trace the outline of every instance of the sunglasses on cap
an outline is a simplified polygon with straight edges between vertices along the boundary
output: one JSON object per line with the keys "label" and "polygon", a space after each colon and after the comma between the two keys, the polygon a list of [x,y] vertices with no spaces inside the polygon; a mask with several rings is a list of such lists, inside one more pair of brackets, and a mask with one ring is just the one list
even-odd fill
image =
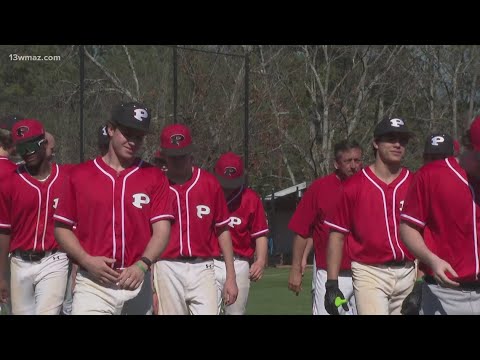
{"label": "sunglasses on cap", "polygon": [[30,142],[26,142],[22,143],[16,145],[16,150],[18,155],[22,156],[28,154],[37,152],[40,148],[42,144],[47,140],[43,138],[39,140]]}

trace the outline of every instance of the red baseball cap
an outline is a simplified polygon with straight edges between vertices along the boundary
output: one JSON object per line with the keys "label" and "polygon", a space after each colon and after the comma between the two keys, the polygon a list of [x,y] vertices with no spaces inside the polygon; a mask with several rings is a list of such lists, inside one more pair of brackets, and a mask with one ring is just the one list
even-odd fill
{"label": "red baseball cap", "polygon": [[32,140],[46,136],[45,135],[45,131],[43,125],[40,121],[33,119],[25,119],[17,122],[13,125],[12,130],[12,139],[14,144],[17,144],[31,141]]}
{"label": "red baseball cap", "polygon": [[189,129],[186,125],[180,124],[173,124],[164,127],[161,133],[160,140],[161,152],[166,156],[180,156],[184,155],[189,154],[196,150],[195,146],[192,142],[191,134]]}
{"label": "red baseball cap", "polygon": [[480,116],[477,116],[471,124],[470,127],[470,140],[473,147],[475,151],[480,151]]}
{"label": "red baseball cap", "polygon": [[221,155],[217,162],[215,166],[214,172],[222,187],[229,189],[235,189],[243,185],[245,181],[244,166],[242,158],[238,155],[232,152],[228,152]]}

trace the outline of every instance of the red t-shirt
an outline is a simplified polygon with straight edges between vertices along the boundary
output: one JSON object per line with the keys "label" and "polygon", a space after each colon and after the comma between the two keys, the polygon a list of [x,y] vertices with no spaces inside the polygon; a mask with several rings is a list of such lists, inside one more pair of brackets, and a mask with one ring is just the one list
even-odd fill
{"label": "red t-shirt", "polygon": [[[475,198],[478,198],[480,188],[479,184],[473,185],[469,182],[465,171],[453,156],[446,159],[430,163],[421,168],[416,175],[407,195],[401,217],[403,221],[409,222],[420,228],[429,227],[424,235],[426,244],[432,252],[450,264],[459,276],[458,281],[475,281],[479,272],[479,243],[478,239],[480,218],[480,208]],[[424,270],[432,276],[431,270],[424,265]]]}
{"label": "red t-shirt", "polygon": [[[242,186],[227,199],[227,205],[230,213],[229,230],[231,234],[234,254],[240,256],[249,258],[253,258],[256,248],[256,240],[258,237],[265,236],[269,231],[265,213],[261,199],[257,193],[253,190]],[[220,249],[217,243],[217,248],[215,252],[216,257],[220,255]]]}
{"label": "red t-shirt", "polygon": [[61,166],[53,163],[50,175],[45,182],[37,180],[28,173],[24,165],[20,165],[17,170],[2,180],[2,185],[0,189],[0,228],[11,228],[10,252],[18,249],[23,250],[48,251],[59,248],[54,236],[54,224],[53,215],[59,201],[61,189],[68,180],[68,176]]}
{"label": "red t-shirt", "polygon": [[218,238],[216,234],[216,228],[225,225],[229,222],[229,215],[223,191],[216,177],[208,172],[197,167],[193,167],[192,176],[186,183],[179,185],[170,181],[170,189],[174,196],[174,205],[176,208],[176,220],[172,225],[169,244],[161,256],[161,259],[173,259],[181,257],[203,257],[207,258],[215,256],[215,250],[218,242]]}
{"label": "red t-shirt", "polygon": [[[313,239],[316,267],[319,269],[327,269],[326,256],[330,227],[323,223],[327,214],[335,210],[341,194],[342,182],[336,174],[332,173],[313,182],[304,194],[291,219],[288,226],[290,230],[305,238],[312,237]],[[351,268],[351,261],[348,249],[348,245],[351,234],[349,234],[344,243],[344,248],[341,267],[341,270],[347,270]]]}
{"label": "red t-shirt", "polygon": [[17,167],[18,166],[7,158],[9,157],[0,156],[0,178],[2,178],[9,174],[14,172]]}
{"label": "red t-shirt", "polygon": [[54,216],[57,221],[70,225],[77,225],[76,233],[81,245],[91,256],[104,256],[116,259],[115,268],[122,268],[130,266],[140,259],[152,235],[152,223],[162,220],[174,220],[173,202],[168,189],[168,182],[165,175],[157,168],[138,159],[128,168],[118,173],[104,162],[101,156],[76,166],[70,170],[70,180],[63,190],[59,205]]}
{"label": "red t-shirt", "polygon": [[346,234],[352,232],[352,241],[348,243],[351,260],[367,264],[380,264],[392,261],[414,260],[412,256],[400,239],[399,231],[400,213],[412,176],[411,172],[404,167],[395,180],[388,185],[378,178],[368,166],[345,181],[341,197],[337,208],[331,215],[327,214],[326,224],[335,230]]}

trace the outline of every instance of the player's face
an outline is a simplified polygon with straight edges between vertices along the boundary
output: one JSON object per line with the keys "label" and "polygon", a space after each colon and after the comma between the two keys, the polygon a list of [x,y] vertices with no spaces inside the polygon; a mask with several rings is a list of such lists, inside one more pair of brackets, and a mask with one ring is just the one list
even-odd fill
{"label": "player's face", "polygon": [[168,172],[174,176],[184,176],[190,173],[192,164],[192,157],[190,153],[186,155],[178,156],[168,156],[166,157]]}
{"label": "player's face", "polygon": [[130,159],[134,157],[136,153],[142,146],[145,135],[143,131],[127,128],[122,126],[117,126],[115,129],[109,126],[108,130],[110,135],[111,139],[112,146],[117,156],[123,159]]}
{"label": "player's face", "polygon": [[16,147],[17,153],[21,156],[25,163],[29,167],[35,167],[41,164],[46,156],[46,146],[47,144],[45,139],[41,139],[39,140],[31,141],[19,144]]}
{"label": "player's face", "polygon": [[343,178],[347,178],[351,176],[357,172],[361,169],[363,165],[362,160],[362,153],[361,149],[354,148],[347,151],[341,152],[339,158],[335,160],[335,168],[339,174]]}
{"label": "player's face", "polygon": [[377,149],[377,155],[384,163],[389,164],[396,164],[401,162],[405,154],[405,150],[407,143],[408,145],[409,138],[408,136],[395,134],[388,134],[381,137],[373,142],[374,147]]}
{"label": "player's face", "polygon": [[471,150],[465,150],[459,157],[459,163],[465,170],[469,175],[477,179],[480,179],[480,152]]}

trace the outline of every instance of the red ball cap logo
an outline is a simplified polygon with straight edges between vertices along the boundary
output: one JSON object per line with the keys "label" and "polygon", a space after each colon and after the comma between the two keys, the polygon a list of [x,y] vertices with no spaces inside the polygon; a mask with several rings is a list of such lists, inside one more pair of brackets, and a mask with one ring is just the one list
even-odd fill
{"label": "red ball cap logo", "polygon": [[25,119],[20,121],[16,122],[12,128],[12,139],[15,145],[16,144],[29,141],[38,138],[45,135],[45,131],[43,126],[41,122],[37,120],[33,119]]}

